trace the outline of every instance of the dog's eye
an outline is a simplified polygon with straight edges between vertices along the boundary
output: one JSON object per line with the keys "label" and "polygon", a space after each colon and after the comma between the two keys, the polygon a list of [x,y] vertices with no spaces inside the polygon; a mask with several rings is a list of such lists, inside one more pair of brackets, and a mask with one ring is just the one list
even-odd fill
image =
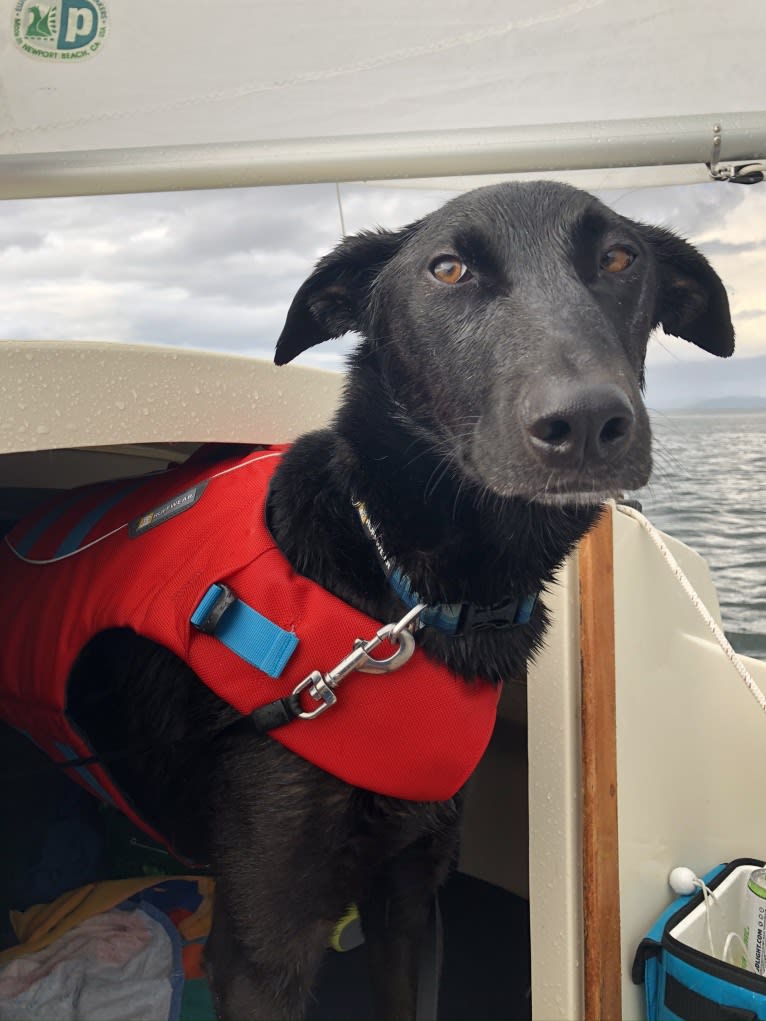
{"label": "dog's eye", "polygon": [[602,268],[610,273],[620,273],[627,269],[634,261],[636,257],[634,253],[625,247],[619,246],[614,246],[606,251],[602,254],[600,263]]}
{"label": "dog's eye", "polygon": [[452,285],[465,281],[471,278],[471,274],[467,267],[460,259],[455,256],[441,255],[431,265],[430,270],[433,276],[441,282]]}

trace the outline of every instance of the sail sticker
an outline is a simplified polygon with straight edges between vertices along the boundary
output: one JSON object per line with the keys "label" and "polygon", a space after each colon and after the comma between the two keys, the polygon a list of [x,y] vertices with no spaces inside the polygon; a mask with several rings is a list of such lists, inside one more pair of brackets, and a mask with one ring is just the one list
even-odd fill
{"label": "sail sticker", "polygon": [[128,532],[130,537],[134,538],[188,510],[197,503],[206,487],[207,480],[173,497],[161,505],[147,512],[130,522]]}
{"label": "sail sticker", "polygon": [[47,3],[42,0],[17,0],[13,14],[13,34],[16,44],[21,51],[32,57],[52,61],[69,61],[75,63],[93,56],[101,47],[107,35],[108,21],[107,10],[102,0],[51,0]]}

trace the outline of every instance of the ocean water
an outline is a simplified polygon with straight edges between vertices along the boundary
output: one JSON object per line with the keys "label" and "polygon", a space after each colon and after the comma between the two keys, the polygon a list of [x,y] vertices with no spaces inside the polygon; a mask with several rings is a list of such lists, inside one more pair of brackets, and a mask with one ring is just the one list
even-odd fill
{"label": "ocean water", "polygon": [[730,640],[737,651],[766,660],[766,412],[740,413],[670,414],[652,413],[654,472],[649,486],[634,495],[642,502],[644,512],[656,526],[692,547],[707,560],[718,592],[724,626]]}

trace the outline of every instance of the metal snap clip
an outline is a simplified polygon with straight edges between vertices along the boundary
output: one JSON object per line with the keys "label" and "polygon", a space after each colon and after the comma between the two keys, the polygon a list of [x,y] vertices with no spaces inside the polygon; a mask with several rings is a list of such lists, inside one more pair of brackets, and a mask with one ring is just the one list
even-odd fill
{"label": "metal snap clip", "polygon": [[[331,670],[324,675],[318,671],[313,671],[294,688],[291,697],[299,699],[304,690],[318,704],[315,709],[299,712],[296,717],[306,720],[315,719],[338,701],[334,690],[346,676],[354,671],[380,675],[396,670],[408,662],[415,650],[415,638],[410,628],[414,626],[418,616],[424,607],[420,604],[413,608],[397,623],[382,626],[370,640],[356,639],[353,650]],[[378,659],[372,656],[371,652],[386,640],[397,646],[390,656]]]}

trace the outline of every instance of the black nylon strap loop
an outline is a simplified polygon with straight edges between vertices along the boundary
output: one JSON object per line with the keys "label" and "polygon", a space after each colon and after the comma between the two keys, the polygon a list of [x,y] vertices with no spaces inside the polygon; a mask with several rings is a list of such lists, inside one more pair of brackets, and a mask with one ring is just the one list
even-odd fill
{"label": "black nylon strap loop", "polygon": [[685,1021],[756,1021],[758,1014],[750,1009],[720,1004],[687,987],[672,975],[668,975],[666,979],[664,1001],[665,1006],[674,1014]]}
{"label": "black nylon strap loop", "polygon": [[297,718],[301,711],[301,707],[296,697],[292,695],[271,702],[254,710],[250,715],[257,731],[264,733],[288,723]]}
{"label": "black nylon strap loop", "polygon": [[435,893],[432,901],[427,928],[421,949],[418,967],[418,979],[415,1021],[437,1021],[440,985],[443,959],[443,926],[441,912],[437,894]]}

